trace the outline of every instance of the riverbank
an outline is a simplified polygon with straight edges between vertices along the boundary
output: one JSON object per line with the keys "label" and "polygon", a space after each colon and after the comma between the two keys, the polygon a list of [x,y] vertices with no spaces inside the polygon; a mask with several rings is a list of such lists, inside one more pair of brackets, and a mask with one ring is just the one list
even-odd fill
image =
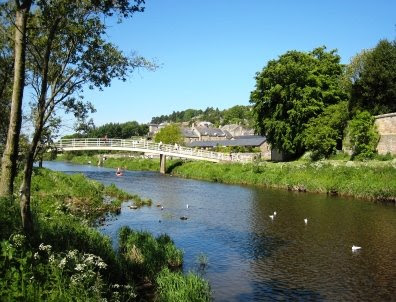
{"label": "riverbank", "polygon": [[[310,192],[352,197],[377,201],[396,202],[396,182],[391,180],[396,179],[396,161],[371,161],[363,162],[338,160],[313,162],[307,161],[284,162],[280,163],[264,162],[249,164],[239,164],[199,162],[189,162],[175,161],[168,163],[167,171],[176,176],[224,183],[264,186],[303,192]],[[131,159],[127,158],[119,159],[112,158],[105,161],[103,165],[110,168],[123,167],[129,170],[145,170],[148,166],[153,171],[159,171],[159,161],[147,159]],[[76,156],[69,160],[74,163],[86,164],[95,157],[83,156]],[[60,156],[60,160],[65,159]]]}
{"label": "riverbank", "polygon": [[[0,271],[0,300],[51,301],[129,301],[155,298],[160,301],[170,301],[167,297],[179,297],[179,301],[208,301],[210,297],[209,283],[194,275],[183,275],[180,269],[183,262],[183,254],[166,234],[156,238],[145,232],[137,232],[124,227],[119,233],[119,251],[113,251],[111,240],[96,230],[94,226],[105,221],[107,216],[119,214],[121,202],[129,200],[139,202],[139,197],[122,191],[113,185],[107,187],[97,182],[90,180],[79,174],[69,175],[44,169],[35,169],[32,184],[32,209],[35,228],[33,236],[28,239],[22,234],[19,207],[14,201],[0,199],[0,238],[1,242]],[[200,298],[190,299],[195,296]]]}

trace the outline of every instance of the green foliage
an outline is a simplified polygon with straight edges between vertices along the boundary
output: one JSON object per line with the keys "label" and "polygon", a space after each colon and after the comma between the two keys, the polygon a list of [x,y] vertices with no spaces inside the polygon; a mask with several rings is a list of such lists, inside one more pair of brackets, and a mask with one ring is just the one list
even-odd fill
{"label": "green foliage", "polygon": [[358,112],[354,118],[349,122],[349,137],[353,152],[353,158],[358,160],[367,159],[372,159],[376,153],[376,148],[378,143],[379,137],[378,133],[374,125],[375,118],[367,111]]}
{"label": "green foliage", "polygon": [[[0,268],[1,274],[0,282],[2,290],[0,293],[0,299],[6,301],[13,301],[17,300],[30,301],[98,301],[107,298],[111,301],[119,301],[111,290],[112,286],[106,283],[104,275],[108,266],[101,257],[87,253],[83,253],[75,249],[67,252],[56,252],[52,250],[52,246],[41,243],[38,247],[32,248],[27,245],[25,237],[19,234],[11,236],[11,240],[1,242]],[[132,286],[121,286],[120,290],[124,297],[135,298],[136,294]]]}
{"label": "green foliage", "polygon": [[277,60],[269,61],[267,65],[256,77],[256,89],[251,92],[251,101],[254,105],[254,112],[259,133],[266,136],[268,141],[273,147],[292,157],[301,155],[305,151],[304,140],[304,133],[307,123],[323,111],[325,107],[347,99],[347,94],[342,90],[340,78],[342,74],[342,67],[340,59],[335,50],[327,52],[324,46],[308,53],[295,51],[289,51]]}
{"label": "green foliage", "polygon": [[176,144],[181,144],[184,142],[182,134],[179,126],[175,124],[172,124],[168,125],[163,128],[161,128],[155,136],[155,142],[161,142],[165,144],[173,144],[178,143]]}
{"label": "green foliage", "polygon": [[136,136],[145,136],[148,132],[148,126],[144,124],[140,124],[134,120],[129,122],[121,123],[108,123],[96,128],[91,129],[86,133],[85,137],[97,137],[101,138],[107,136],[108,138],[112,138],[127,139]]}
{"label": "green foliage", "polygon": [[156,280],[158,288],[158,301],[163,302],[175,301],[182,302],[202,302],[211,301],[210,287],[207,281],[190,272],[186,277],[180,273],[176,272],[172,272],[166,268],[161,271]]}
{"label": "green foliage", "polygon": [[220,110],[217,108],[209,107],[204,110],[200,110],[188,109],[183,111],[179,111],[173,112],[169,115],[162,115],[158,117],[153,117],[151,121],[153,123],[159,124],[163,122],[179,123],[183,122],[204,121],[208,121],[218,126],[232,123],[237,124],[241,124],[247,126],[253,126],[253,117],[251,109],[251,106],[236,105],[228,109]]}
{"label": "green foliage", "polygon": [[315,192],[328,193],[336,191],[339,195],[351,196],[375,200],[381,200],[396,201],[396,182],[388,180],[396,178],[396,170],[393,163],[379,161],[362,162],[338,161],[297,162],[277,163],[265,162],[249,164],[239,164],[196,162],[189,162],[177,167],[173,171],[174,175],[188,178],[192,178],[225,183],[255,185],[294,190],[302,187],[311,192]]}
{"label": "green foliage", "polygon": [[182,266],[183,254],[181,250],[177,249],[173,242],[168,235],[161,235],[155,238],[147,232],[140,232],[134,231],[127,227],[122,227],[119,231],[119,252],[120,254],[126,262],[129,269],[136,273],[153,279],[163,268],[168,267],[176,268]]}
{"label": "green foliage", "polygon": [[216,146],[214,149],[214,151],[218,152],[229,153],[260,153],[261,151],[259,147],[245,146]]}
{"label": "green foliage", "polygon": [[360,64],[360,67],[356,76],[352,81],[352,92],[350,106],[353,113],[359,110],[366,110],[374,115],[387,113],[396,111],[396,40],[390,42],[386,40],[381,40],[374,49],[367,52]]}
{"label": "green foliage", "polygon": [[336,152],[337,143],[339,145],[343,138],[344,130],[347,124],[348,118],[348,102],[340,102],[340,103],[326,107],[322,113],[317,117],[310,120],[305,131],[304,143],[307,149],[312,152],[311,155],[312,159],[317,160],[324,157],[327,158]]}

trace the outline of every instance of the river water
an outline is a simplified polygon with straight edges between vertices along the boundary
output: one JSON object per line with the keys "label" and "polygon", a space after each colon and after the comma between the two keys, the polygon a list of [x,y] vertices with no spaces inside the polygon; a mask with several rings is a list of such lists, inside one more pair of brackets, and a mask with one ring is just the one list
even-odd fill
{"label": "river water", "polygon": [[[215,301],[374,301],[396,301],[396,209],[394,205],[377,204],[361,200],[340,198],[317,194],[299,193],[246,186],[230,185],[177,178],[153,172],[126,171],[122,177],[116,177],[114,169],[57,162],[45,162],[44,166],[51,169],[71,173],[82,173],[107,185],[113,183],[124,190],[153,200],[153,206],[132,210],[127,207],[128,203],[123,205],[121,214],[99,229],[110,236],[116,247],[117,230],[125,225],[138,230],[146,230],[156,234],[167,233],[184,252],[184,271],[197,271],[209,280]],[[202,269],[197,259],[207,258],[208,265]],[[360,250],[352,253],[352,245],[361,246]],[[269,217],[275,210],[277,214],[273,220]],[[188,220],[180,220],[180,216],[187,216]],[[156,207],[159,203],[165,208]],[[307,217],[308,223],[303,222]]]}

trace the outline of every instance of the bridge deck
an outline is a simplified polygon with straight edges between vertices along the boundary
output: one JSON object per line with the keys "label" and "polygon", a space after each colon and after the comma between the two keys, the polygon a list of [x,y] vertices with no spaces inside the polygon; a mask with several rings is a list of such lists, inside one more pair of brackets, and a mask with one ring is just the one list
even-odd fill
{"label": "bridge deck", "polygon": [[169,156],[208,161],[214,162],[218,162],[222,161],[227,162],[251,162],[253,157],[240,155],[234,156],[224,153],[184,147],[177,145],[172,145],[157,143],[145,140],[112,139],[86,138],[81,139],[62,139],[55,144],[56,148],[63,151],[74,151],[95,150],[126,151],[151,153]]}

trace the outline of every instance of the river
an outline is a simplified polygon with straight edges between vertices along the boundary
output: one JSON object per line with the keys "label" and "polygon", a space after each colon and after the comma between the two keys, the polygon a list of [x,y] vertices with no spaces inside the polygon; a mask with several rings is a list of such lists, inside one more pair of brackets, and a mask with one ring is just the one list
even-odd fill
{"label": "river", "polygon": [[[122,177],[116,177],[114,169],[57,162],[45,162],[44,166],[51,169],[71,173],[81,173],[107,185],[113,183],[124,190],[153,200],[153,206],[132,210],[124,204],[120,215],[109,221],[99,230],[111,237],[116,246],[117,230],[125,225],[138,230],[146,230],[156,234],[167,233],[184,252],[184,271],[197,271],[209,280],[215,301],[271,301],[275,300],[312,301],[396,301],[396,209],[394,205],[378,204],[361,200],[340,198],[317,194],[300,193],[246,186],[230,185],[178,178],[153,172],[126,171]],[[203,270],[199,265],[199,254],[208,260],[208,264]],[[352,252],[352,245],[361,246],[360,250]],[[180,220],[180,216],[187,216],[188,220]],[[268,216],[277,213],[273,220]],[[159,203],[165,208],[156,207]]]}

